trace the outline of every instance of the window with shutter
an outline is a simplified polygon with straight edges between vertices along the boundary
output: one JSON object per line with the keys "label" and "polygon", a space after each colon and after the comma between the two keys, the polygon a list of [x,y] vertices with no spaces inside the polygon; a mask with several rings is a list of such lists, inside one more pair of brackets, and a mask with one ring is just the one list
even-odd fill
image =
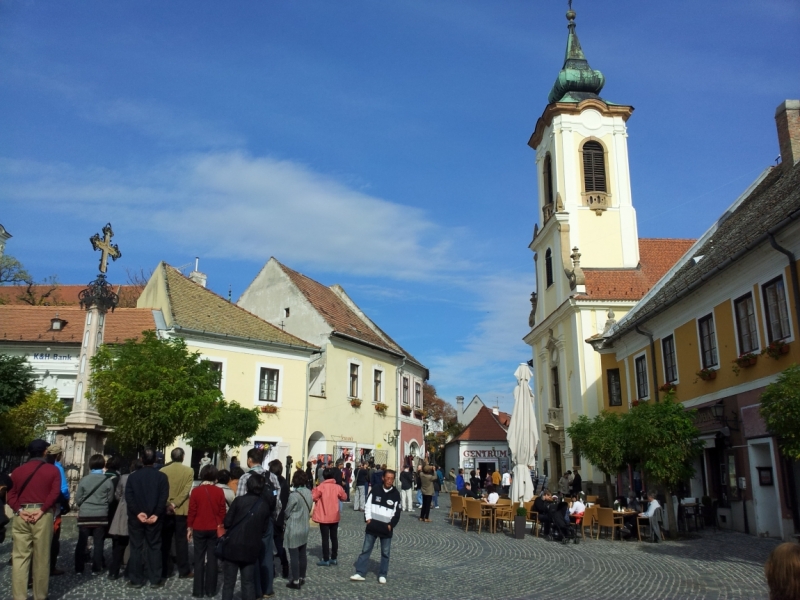
{"label": "window with shutter", "polygon": [[583,147],[583,163],[585,192],[607,192],[605,164],[605,156],[603,147],[599,142],[593,141],[587,141]]}

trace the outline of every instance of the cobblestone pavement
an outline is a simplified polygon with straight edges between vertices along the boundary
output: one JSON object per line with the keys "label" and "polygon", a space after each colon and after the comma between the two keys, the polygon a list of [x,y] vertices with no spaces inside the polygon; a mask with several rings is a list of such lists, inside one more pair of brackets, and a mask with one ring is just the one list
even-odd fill
{"label": "cobblestone pavement", "polygon": [[[527,537],[518,541],[505,534],[467,533],[447,521],[446,497],[438,510],[432,510],[433,523],[419,523],[415,513],[404,513],[394,538],[387,586],[377,584],[379,546],[373,550],[371,569],[366,582],[349,582],[363,539],[363,513],[356,513],[346,504],[340,531],[339,566],[318,568],[315,563],[321,558],[319,529],[312,529],[309,542],[309,564],[306,584],[300,592],[285,588],[286,580],[276,579],[276,598],[405,598],[512,599],[516,598],[569,599],[706,599],[767,598],[762,566],[777,541],[734,533],[707,530],[692,539],[657,544],[596,540],[566,545]],[[122,580],[112,582],[103,576],[75,575],[71,569],[75,540],[63,540],[59,567],[71,572],[51,580],[50,599],[168,599],[191,598],[191,581],[171,578],[163,589],[130,590]],[[0,546],[0,598],[10,597],[9,540]],[[110,561],[110,545],[106,544],[106,560]]]}

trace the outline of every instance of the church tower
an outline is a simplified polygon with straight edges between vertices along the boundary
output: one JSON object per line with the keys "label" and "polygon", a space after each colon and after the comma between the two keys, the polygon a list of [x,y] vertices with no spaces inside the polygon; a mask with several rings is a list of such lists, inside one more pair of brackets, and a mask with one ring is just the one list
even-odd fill
{"label": "church tower", "polygon": [[529,247],[536,255],[539,299],[546,311],[542,318],[571,295],[582,292],[582,268],[620,269],[637,267],[640,259],[635,211],[632,204],[628,159],[626,123],[633,111],[633,107],[609,103],[599,96],[605,82],[601,72],[590,67],[576,34],[575,11],[567,11],[568,33],[565,60],[548,97],[549,102],[538,122],[528,144],[536,153],[540,224]]}

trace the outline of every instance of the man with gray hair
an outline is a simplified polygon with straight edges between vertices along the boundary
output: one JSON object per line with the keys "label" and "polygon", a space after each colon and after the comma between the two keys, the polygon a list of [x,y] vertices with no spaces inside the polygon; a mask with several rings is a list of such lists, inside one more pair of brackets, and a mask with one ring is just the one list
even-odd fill
{"label": "man with gray hair", "polygon": [[193,487],[194,473],[193,469],[183,464],[185,454],[183,448],[174,448],[171,453],[171,460],[160,469],[169,481],[169,493],[162,530],[162,577],[166,579],[172,575],[173,569],[171,551],[173,537],[175,542],[175,561],[177,565],[180,578],[189,578],[193,576],[190,565],[189,558],[187,531],[187,520],[189,504],[189,496]]}

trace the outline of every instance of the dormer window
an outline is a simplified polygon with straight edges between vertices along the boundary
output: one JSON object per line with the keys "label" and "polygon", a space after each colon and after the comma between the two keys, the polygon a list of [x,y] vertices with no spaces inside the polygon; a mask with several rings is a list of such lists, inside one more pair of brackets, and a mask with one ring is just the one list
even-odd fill
{"label": "dormer window", "polygon": [[285,308],[284,309],[284,318],[288,318],[290,315],[290,309],[291,308],[287,307]]}
{"label": "dormer window", "polygon": [[597,141],[591,140],[584,143],[582,151],[583,159],[584,181],[584,192],[607,192],[607,184],[605,162],[605,152],[603,146]]}
{"label": "dormer window", "polygon": [[51,326],[50,331],[61,331],[67,323],[65,320],[62,319],[61,320],[57,314],[51,321]]}

